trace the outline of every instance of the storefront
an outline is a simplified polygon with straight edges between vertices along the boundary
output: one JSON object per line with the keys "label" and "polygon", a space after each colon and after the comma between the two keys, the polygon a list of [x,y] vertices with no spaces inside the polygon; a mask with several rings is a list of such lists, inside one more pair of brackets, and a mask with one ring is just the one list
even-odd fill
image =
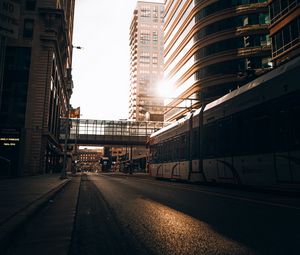
{"label": "storefront", "polygon": [[6,177],[17,176],[18,174],[19,163],[20,149],[20,132],[16,130],[0,130],[0,177]]}

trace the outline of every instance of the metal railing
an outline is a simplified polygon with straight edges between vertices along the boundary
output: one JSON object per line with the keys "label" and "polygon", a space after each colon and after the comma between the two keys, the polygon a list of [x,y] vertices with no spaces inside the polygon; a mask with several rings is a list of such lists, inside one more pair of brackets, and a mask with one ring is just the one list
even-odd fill
{"label": "metal railing", "polygon": [[298,37],[284,45],[275,51],[273,51],[272,56],[274,58],[281,54],[282,53],[283,53],[289,49],[293,47],[294,47],[300,43],[300,37]]}
{"label": "metal railing", "polygon": [[281,10],[274,15],[271,19],[271,24],[272,24],[282,17],[283,16],[288,13],[293,9],[297,7],[300,3],[300,1],[298,0],[293,0],[295,1],[290,1],[288,2],[286,7],[283,9],[281,9],[281,5],[280,8]]}
{"label": "metal railing", "polygon": [[66,129],[69,128],[69,136],[68,140],[72,140],[79,144],[81,141],[88,142],[89,140],[94,143],[98,141],[100,142],[107,141],[107,142],[112,141],[115,143],[127,141],[130,139],[134,144],[134,138],[138,142],[143,141],[154,132],[164,127],[167,123],[162,122],[146,121],[113,120],[99,120],[81,119],[77,119],[69,118],[71,119],[61,118],[61,127],[60,140],[65,139]]}

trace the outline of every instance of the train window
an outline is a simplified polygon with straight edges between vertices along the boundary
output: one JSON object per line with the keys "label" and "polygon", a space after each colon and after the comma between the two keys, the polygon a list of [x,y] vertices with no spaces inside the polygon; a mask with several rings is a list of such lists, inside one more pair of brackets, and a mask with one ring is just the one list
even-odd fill
{"label": "train window", "polygon": [[192,132],[191,143],[192,141],[192,159],[198,159],[199,157],[199,147],[200,143],[199,138],[199,133],[198,129],[194,129]]}
{"label": "train window", "polygon": [[254,147],[254,151],[262,153],[270,151],[270,146],[271,142],[270,135],[270,117],[267,115],[263,113],[257,113],[253,120],[253,134],[255,138]]}
{"label": "train window", "polygon": [[161,161],[164,162],[166,161],[167,147],[166,141],[163,141],[160,149]]}
{"label": "train window", "polygon": [[290,126],[288,114],[288,109],[285,108],[281,106],[273,115],[273,134],[274,146],[274,150],[278,152],[281,151],[286,151],[289,149],[290,139]]}
{"label": "train window", "polygon": [[186,134],[182,134],[184,135],[180,136],[180,141],[178,145],[179,149],[179,159],[182,160],[187,159],[188,148],[187,147],[187,139]]}
{"label": "train window", "polygon": [[222,157],[223,156],[227,156],[232,155],[232,118],[227,118],[220,121],[219,122],[217,128],[217,152],[218,156]]}
{"label": "train window", "polygon": [[212,124],[205,126],[203,133],[203,142],[204,158],[211,158],[215,156],[216,154],[216,141],[217,143],[216,136],[216,128],[217,122],[212,123]]}
{"label": "train window", "polygon": [[175,161],[176,159],[176,152],[177,150],[176,145],[177,147],[176,142],[176,138],[172,140],[171,148],[172,150],[172,160]]}
{"label": "train window", "polygon": [[234,154],[239,155],[249,154],[249,153],[253,152],[253,131],[252,124],[253,126],[252,119],[251,121],[252,117],[251,111],[243,111],[245,112],[241,112],[235,116],[233,121],[234,125],[233,132],[233,143],[232,150]]}
{"label": "train window", "polygon": [[290,112],[291,128],[292,128],[291,132],[292,138],[291,137],[292,146],[291,150],[299,150],[300,148],[300,117],[299,119],[300,113],[300,106],[298,106],[298,107],[291,110]]}
{"label": "train window", "polygon": [[176,142],[176,159],[179,160],[180,158],[180,146],[181,142],[180,137],[177,137]]}
{"label": "train window", "polygon": [[169,162],[170,161],[172,160],[172,140],[168,140],[166,143],[167,145],[166,157],[165,161]]}
{"label": "train window", "polygon": [[163,151],[162,147],[163,149],[163,145],[161,142],[159,145],[158,143],[157,158],[158,162],[162,162],[163,160]]}

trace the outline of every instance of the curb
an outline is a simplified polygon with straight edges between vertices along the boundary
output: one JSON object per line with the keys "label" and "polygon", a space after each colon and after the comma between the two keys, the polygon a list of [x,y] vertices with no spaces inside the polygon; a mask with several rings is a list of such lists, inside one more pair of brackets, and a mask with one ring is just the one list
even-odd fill
{"label": "curb", "polygon": [[24,208],[21,209],[13,215],[6,220],[0,227],[0,253],[4,252],[7,247],[12,239],[14,234],[24,225],[25,225],[27,221],[47,203],[51,197],[53,197],[71,181],[71,179],[66,179],[65,181],[45,194],[42,195],[38,198],[29,204]]}

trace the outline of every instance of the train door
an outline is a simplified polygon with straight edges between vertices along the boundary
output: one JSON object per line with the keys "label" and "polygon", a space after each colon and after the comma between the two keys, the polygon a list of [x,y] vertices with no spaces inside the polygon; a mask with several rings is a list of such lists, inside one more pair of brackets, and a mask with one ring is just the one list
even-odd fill
{"label": "train door", "polygon": [[276,171],[277,181],[279,182],[283,182],[287,183],[288,182],[292,182],[292,175],[290,167],[289,157],[288,153],[275,153],[275,159]]}
{"label": "train door", "polygon": [[294,104],[295,104],[289,112],[290,125],[291,133],[291,138],[290,157],[289,162],[290,160],[290,165],[293,181],[293,182],[298,183],[300,183],[300,117],[299,119],[300,113],[300,108],[299,95],[298,98],[295,96],[296,99]]}
{"label": "train door", "polygon": [[275,147],[276,151],[274,154],[275,167],[277,179],[278,182],[287,183],[299,183],[300,181],[300,120],[295,116],[299,116],[300,112],[300,108],[298,100],[293,100],[291,97],[280,110],[277,116],[277,125],[274,131]]}
{"label": "train door", "polygon": [[218,142],[217,141],[218,147],[218,154],[219,156],[217,162],[217,167],[218,177],[219,181],[227,183],[234,183],[236,182],[234,176],[235,176],[235,172],[233,164],[232,149],[233,136],[232,131],[233,124],[232,123],[232,117],[228,117],[219,121],[218,126],[217,136]]}

